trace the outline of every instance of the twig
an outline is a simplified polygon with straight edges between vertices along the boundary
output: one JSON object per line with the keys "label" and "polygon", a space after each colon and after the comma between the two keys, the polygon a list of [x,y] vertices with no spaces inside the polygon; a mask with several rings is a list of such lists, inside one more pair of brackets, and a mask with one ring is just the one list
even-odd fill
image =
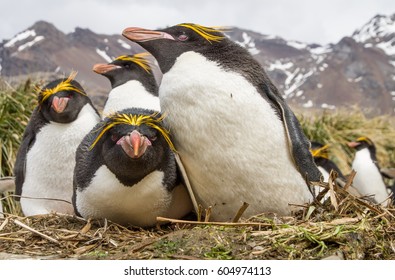
{"label": "twig", "polygon": [[236,214],[232,221],[233,223],[237,223],[241,217],[242,215],[248,207],[249,205],[249,204],[245,202],[244,201],[242,205]]}
{"label": "twig", "polygon": [[57,240],[36,230],[19,221],[20,220],[13,220],[14,223],[34,233],[54,243],[59,244],[61,243]]}
{"label": "twig", "polygon": [[199,225],[209,225],[228,226],[271,226],[271,224],[267,223],[244,223],[236,222],[238,223],[230,222],[207,222],[191,221],[183,220],[173,219],[162,217],[157,217],[157,221],[160,222],[180,223],[184,224]]}

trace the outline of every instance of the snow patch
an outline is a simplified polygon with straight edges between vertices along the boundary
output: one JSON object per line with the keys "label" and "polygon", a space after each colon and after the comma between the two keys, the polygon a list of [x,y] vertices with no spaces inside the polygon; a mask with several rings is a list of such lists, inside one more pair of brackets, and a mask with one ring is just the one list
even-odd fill
{"label": "snow patch", "polygon": [[381,42],[375,46],[383,50],[386,54],[390,56],[395,55],[395,38],[392,38],[392,39],[386,42]]}
{"label": "snow patch", "polygon": [[356,31],[353,35],[354,40],[361,43],[368,41],[370,39],[375,39],[376,42],[379,41],[377,37],[385,37],[394,33],[395,33],[395,22],[388,16],[377,16],[372,19],[359,30]]}
{"label": "snow patch", "polygon": [[321,108],[325,109],[329,109],[332,110],[336,109],[336,106],[335,105],[331,105],[324,103],[322,105],[321,103]]}
{"label": "snow patch", "polygon": [[118,39],[117,42],[124,48],[130,50],[131,48],[131,46],[124,41],[120,39]]}
{"label": "snow patch", "polygon": [[317,86],[317,88],[322,88],[324,86],[320,83],[318,83]]}
{"label": "snow patch", "polygon": [[313,102],[310,100],[308,101],[302,105],[304,108],[309,108],[313,107]]}
{"label": "snow patch", "polygon": [[242,33],[243,41],[244,42],[237,41],[235,42],[245,48],[253,55],[259,54],[261,52],[256,48],[255,43],[251,37],[245,32]]}
{"label": "snow patch", "polygon": [[3,45],[8,48],[10,47],[12,47],[19,41],[21,41],[26,39],[31,36],[34,37],[36,36],[36,32],[33,30],[27,30],[18,34],[10,40],[5,44]]}
{"label": "snow patch", "polygon": [[36,37],[31,41],[24,44],[18,47],[18,51],[22,51],[27,48],[32,46],[36,43],[44,39],[44,36],[38,36]]}
{"label": "snow patch", "polygon": [[96,52],[103,58],[108,62],[111,62],[112,60],[112,58],[104,51],[97,48],[96,47]]}
{"label": "snow patch", "polygon": [[283,63],[279,60],[276,60],[275,62],[269,65],[268,70],[268,71],[272,71],[278,69],[283,71],[289,69],[295,65],[291,62]]}
{"label": "snow patch", "polygon": [[308,45],[307,44],[296,41],[288,41],[287,44],[288,45],[294,48],[298,49],[302,49],[302,50],[307,48]]}
{"label": "snow patch", "polygon": [[103,41],[106,43],[110,42],[109,41],[106,37]]}

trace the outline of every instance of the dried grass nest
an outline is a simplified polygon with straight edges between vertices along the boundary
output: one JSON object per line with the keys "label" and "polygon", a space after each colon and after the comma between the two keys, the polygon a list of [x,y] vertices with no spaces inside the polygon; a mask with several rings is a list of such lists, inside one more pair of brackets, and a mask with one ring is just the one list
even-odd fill
{"label": "dried grass nest", "polygon": [[[306,205],[301,205],[294,215],[287,217],[279,217],[271,213],[266,213],[231,223],[210,222],[207,216],[205,221],[198,221],[196,215],[184,220],[174,220],[158,217],[158,221],[167,223],[148,229],[122,226],[107,220],[87,220],[74,216],[58,214],[52,214],[26,217],[7,213],[0,221],[0,259],[19,259],[23,258],[52,259],[220,259],[277,259],[284,260],[301,259],[305,260],[330,258],[339,259],[395,259],[395,209],[391,206],[385,208],[370,202],[368,198],[357,198],[347,190],[352,178],[344,187],[340,187],[334,180],[327,183],[319,183],[318,187],[323,188],[316,201]],[[320,198],[329,191],[330,198],[320,204]]]}

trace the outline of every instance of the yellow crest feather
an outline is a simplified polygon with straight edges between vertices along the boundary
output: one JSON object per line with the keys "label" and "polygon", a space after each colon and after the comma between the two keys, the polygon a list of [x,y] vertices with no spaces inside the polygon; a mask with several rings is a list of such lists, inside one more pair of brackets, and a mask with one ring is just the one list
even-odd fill
{"label": "yellow crest feather", "polygon": [[158,117],[159,113],[155,113],[150,115],[139,115],[123,113],[116,113],[108,116],[108,120],[104,126],[100,128],[101,130],[97,137],[89,148],[89,150],[93,149],[93,148],[105,133],[114,126],[124,124],[128,125],[139,126],[144,124],[155,129],[156,130],[161,133],[164,138],[168,144],[171,150],[175,151],[175,148],[170,138],[170,132],[163,127],[162,127],[161,123],[166,116],[162,115]]}
{"label": "yellow crest feather", "polygon": [[194,31],[205,39],[211,43],[212,41],[217,42],[218,42],[225,38],[225,36],[216,34],[213,33],[218,33],[227,31],[227,29],[222,27],[206,27],[201,25],[195,24],[180,24],[177,26],[182,26],[190,29]]}
{"label": "yellow crest feather", "polygon": [[148,58],[151,55],[147,52],[143,52],[143,53],[134,54],[133,56],[124,55],[120,56],[115,59],[116,60],[130,61],[136,64],[142,68],[148,73],[152,72],[151,71],[151,63]]}
{"label": "yellow crest feather", "polygon": [[82,90],[72,85],[71,82],[76,77],[77,73],[76,71],[72,71],[67,79],[61,82],[54,87],[53,88],[41,89],[35,89],[40,92],[39,97],[39,103],[41,104],[47,100],[50,96],[57,93],[57,92],[64,91],[74,91],[80,93],[78,94],[87,95]]}
{"label": "yellow crest feather", "polygon": [[317,158],[315,157],[321,157],[327,159],[329,158],[328,153],[329,144],[327,144],[320,148],[316,149],[312,149],[310,150],[313,156],[313,157]]}
{"label": "yellow crest feather", "polygon": [[366,142],[370,145],[373,145],[373,142],[367,137],[363,136],[361,137],[360,137],[355,141],[360,142]]}

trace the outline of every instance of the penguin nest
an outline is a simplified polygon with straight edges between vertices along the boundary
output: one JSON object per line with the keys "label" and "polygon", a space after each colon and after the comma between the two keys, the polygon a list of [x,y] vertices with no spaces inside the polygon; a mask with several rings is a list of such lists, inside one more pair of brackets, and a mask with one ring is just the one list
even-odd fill
{"label": "penguin nest", "polygon": [[106,220],[87,220],[73,216],[54,214],[26,217],[7,214],[0,221],[0,259],[30,258],[47,259],[285,259],[289,260],[294,259],[395,259],[395,208],[382,208],[366,199],[356,198],[345,189],[341,188],[335,183],[331,186],[325,183],[319,183],[322,189],[321,195],[329,191],[332,197],[323,203],[316,202],[302,206],[293,216],[281,217],[268,213],[259,215],[233,223],[199,222],[195,220],[168,220],[167,224],[148,229],[124,227]]}

